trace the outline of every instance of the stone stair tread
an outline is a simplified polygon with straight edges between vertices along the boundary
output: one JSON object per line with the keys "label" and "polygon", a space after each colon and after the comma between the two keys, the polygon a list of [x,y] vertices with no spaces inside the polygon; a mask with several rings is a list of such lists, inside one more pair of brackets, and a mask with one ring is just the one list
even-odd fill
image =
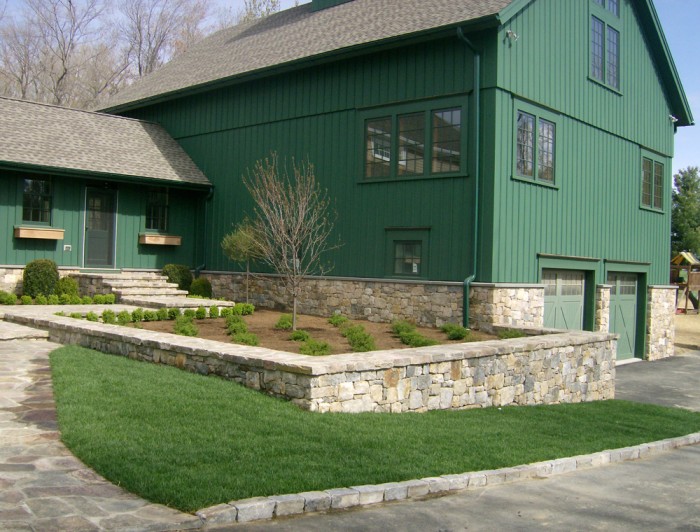
{"label": "stone stair tread", "polygon": [[132,287],[130,288],[126,288],[114,289],[113,291],[120,296],[139,295],[179,295],[186,296],[189,292],[175,288],[161,288],[157,287],[153,288],[149,287]]}
{"label": "stone stair tread", "polygon": [[2,321],[0,321],[0,341],[6,341],[18,339],[48,339],[49,335],[48,331],[33,328],[13,323]]}
{"label": "stone stair tread", "polygon": [[196,308],[200,306],[209,307],[216,305],[220,307],[233,306],[235,302],[198,298],[190,298],[182,296],[155,296],[144,298],[137,296],[128,296],[121,298],[121,303],[140,307],[153,308],[159,308],[163,307],[172,308]]}
{"label": "stone stair tread", "polygon": [[177,288],[177,283],[170,283],[165,280],[156,279],[150,280],[123,280],[105,280],[104,285],[116,289],[121,288],[140,287],[142,286],[149,287]]}

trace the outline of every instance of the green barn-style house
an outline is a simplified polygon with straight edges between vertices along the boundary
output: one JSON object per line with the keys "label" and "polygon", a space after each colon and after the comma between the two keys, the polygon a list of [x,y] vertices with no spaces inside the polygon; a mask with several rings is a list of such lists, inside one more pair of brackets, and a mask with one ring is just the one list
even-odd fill
{"label": "green barn-style house", "polygon": [[[8,272],[31,259],[48,256],[67,269],[157,269],[170,262],[185,263],[211,279],[216,296],[241,297],[241,265],[230,262],[221,251],[221,238],[253,210],[241,175],[274,150],[287,163],[309,157],[319,180],[334,199],[338,215],[336,234],[344,244],[326,257],[335,265],[330,275],[308,279],[301,310],[325,316],[336,310],[350,316],[386,321],[401,317],[432,325],[463,320],[481,329],[496,325],[613,331],[619,334],[618,358],[658,358],[672,355],[675,290],[669,287],[671,161],[676,128],[693,124],[693,118],[651,0],[314,0],[306,4],[216,33],[149,76],[119,93],[97,115],[2,99],[2,128],[15,136],[2,151],[1,218],[6,228],[0,260]],[[285,299],[277,277],[256,277],[255,302],[273,307]]]}

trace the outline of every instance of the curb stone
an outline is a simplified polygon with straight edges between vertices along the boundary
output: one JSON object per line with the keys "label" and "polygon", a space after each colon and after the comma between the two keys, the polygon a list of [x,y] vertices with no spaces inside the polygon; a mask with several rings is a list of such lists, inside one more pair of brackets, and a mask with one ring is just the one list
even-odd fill
{"label": "curb stone", "polygon": [[207,525],[271,519],[275,517],[298,515],[372,505],[391,501],[423,498],[429,495],[446,495],[456,492],[535,478],[545,478],[620,462],[642,459],[675,449],[700,443],[700,431],[689,435],[623,448],[505,468],[460,474],[450,474],[442,476],[373,485],[366,485],[287,495],[281,495],[240,500],[218,505],[198,511],[196,515]]}

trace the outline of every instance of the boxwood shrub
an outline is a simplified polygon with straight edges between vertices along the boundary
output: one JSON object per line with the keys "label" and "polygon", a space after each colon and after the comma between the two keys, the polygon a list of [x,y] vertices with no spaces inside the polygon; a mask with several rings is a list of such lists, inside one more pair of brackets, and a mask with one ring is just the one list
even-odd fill
{"label": "boxwood shrub", "polygon": [[40,294],[50,295],[55,293],[59,279],[58,267],[54,261],[47,259],[38,259],[28,263],[25,268],[23,274],[23,293],[33,298]]}
{"label": "boxwood shrub", "polygon": [[189,291],[193,280],[192,274],[188,266],[180,264],[168,264],[164,266],[162,273],[168,278],[168,282],[177,284],[179,289]]}

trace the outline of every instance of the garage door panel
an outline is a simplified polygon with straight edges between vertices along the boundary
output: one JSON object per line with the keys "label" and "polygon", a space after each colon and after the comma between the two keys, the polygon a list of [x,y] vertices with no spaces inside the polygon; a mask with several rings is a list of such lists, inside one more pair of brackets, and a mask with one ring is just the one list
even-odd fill
{"label": "garage door panel", "polygon": [[617,347],[617,359],[619,360],[633,357],[635,355],[637,326],[638,284],[638,275],[634,274],[614,272],[609,272],[607,280],[611,286],[610,307],[610,331],[619,335]]}
{"label": "garage door panel", "polygon": [[545,285],[545,326],[554,328],[574,330],[579,330],[583,329],[585,273],[581,271],[567,270],[551,270],[545,269],[542,273],[542,280]]}

